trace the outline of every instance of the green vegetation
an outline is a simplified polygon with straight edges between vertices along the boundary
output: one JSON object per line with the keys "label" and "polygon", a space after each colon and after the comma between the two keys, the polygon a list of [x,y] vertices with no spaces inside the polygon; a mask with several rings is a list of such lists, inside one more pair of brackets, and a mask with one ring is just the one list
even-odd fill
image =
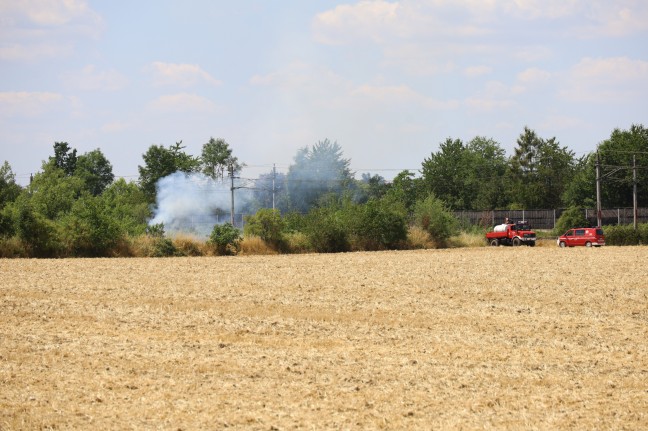
{"label": "green vegetation", "polygon": [[[242,187],[232,185],[232,190],[247,189],[250,195],[236,209],[247,214],[243,231],[230,224],[215,223],[208,238],[166,233],[164,225],[148,225],[159,208],[159,180],[177,172],[201,174],[213,181],[227,184],[244,167],[225,140],[212,138],[204,145],[199,158],[186,153],[181,141],[169,146],[153,145],[143,154],[137,183],[114,178],[111,165],[99,148],[81,155],[66,142],[54,142],[52,155],[47,158],[26,188],[17,184],[9,162],[0,165],[0,257],[200,256],[245,253],[269,253],[336,252],[483,245],[483,226],[474,227],[454,218],[452,211],[466,209],[565,208],[553,232],[538,232],[541,239],[562,233],[571,227],[588,225],[581,208],[594,206],[596,152],[577,158],[554,137],[542,138],[526,126],[517,140],[513,155],[507,157],[499,142],[480,136],[468,142],[448,138],[421,163],[420,177],[407,170],[398,173],[390,183],[378,175],[363,173],[358,181],[338,143],[325,140],[299,150],[285,175],[273,169]],[[609,169],[602,192],[604,206],[632,207],[632,161],[636,158],[639,207],[648,206],[648,132],[642,125],[632,125],[629,130],[616,130],[597,147],[601,167]],[[648,244],[648,224],[641,224],[636,232],[631,226],[605,226],[608,245]],[[229,214],[228,204],[211,210],[220,217]]]}

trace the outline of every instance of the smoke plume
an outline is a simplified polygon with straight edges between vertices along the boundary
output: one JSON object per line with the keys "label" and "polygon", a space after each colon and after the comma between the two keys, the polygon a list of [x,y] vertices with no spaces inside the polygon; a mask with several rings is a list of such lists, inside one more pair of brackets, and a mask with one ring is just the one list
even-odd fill
{"label": "smoke plume", "polygon": [[[153,218],[149,221],[149,225],[163,223],[166,234],[175,235],[182,233],[197,235],[203,237],[208,237],[215,225],[231,221],[231,182],[229,178],[224,181],[215,180],[202,174],[193,173],[176,172],[157,181],[157,192],[156,205]],[[234,183],[235,191],[235,223],[239,228],[241,224],[241,216],[236,209],[243,207],[249,199],[249,191],[240,188],[236,178]]]}

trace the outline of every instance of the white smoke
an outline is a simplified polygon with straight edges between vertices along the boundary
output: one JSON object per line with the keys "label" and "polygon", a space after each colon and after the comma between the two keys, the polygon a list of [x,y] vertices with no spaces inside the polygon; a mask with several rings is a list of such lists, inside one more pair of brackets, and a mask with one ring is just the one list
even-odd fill
{"label": "white smoke", "polygon": [[[149,225],[163,223],[165,232],[171,235],[182,233],[208,237],[212,230],[214,225],[231,221],[231,181],[228,177],[223,181],[215,180],[202,174],[193,173],[176,172],[157,181],[157,200],[153,218],[149,221]],[[237,207],[242,207],[249,199],[249,193],[245,190],[239,188],[238,181],[235,179],[235,223],[240,227],[240,214],[237,214]]]}

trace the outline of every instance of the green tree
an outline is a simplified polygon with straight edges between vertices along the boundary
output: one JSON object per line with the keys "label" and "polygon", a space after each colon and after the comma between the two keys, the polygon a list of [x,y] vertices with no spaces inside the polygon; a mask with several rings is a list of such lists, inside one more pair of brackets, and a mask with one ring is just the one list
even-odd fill
{"label": "green tree", "polygon": [[49,162],[51,163],[56,167],[62,170],[68,177],[75,173],[77,160],[77,150],[71,148],[67,142],[55,142],[54,147],[54,156],[49,158]]}
{"label": "green tree", "polygon": [[200,167],[200,161],[199,159],[187,154],[183,151],[182,140],[169,148],[159,145],[152,145],[143,156],[144,166],[138,166],[140,186],[150,202],[154,202],[156,195],[156,185],[158,180],[179,171],[189,173],[198,171]]}
{"label": "green tree", "polygon": [[0,210],[5,207],[9,203],[15,201],[20,194],[22,189],[15,181],[15,175],[13,172],[11,167],[6,160],[0,168]]}
{"label": "green tree", "polygon": [[84,180],[86,189],[94,196],[100,195],[114,180],[113,168],[111,164],[99,148],[92,151],[78,156],[74,175]]}
{"label": "green tree", "polygon": [[22,194],[16,202],[17,211],[16,218],[16,234],[23,244],[31,257],[52,257],[56,256],[60,248],[60,244],[55,223],[48,219],[35,209],[27,194]]}
{"label": "green tree", "polygon": [[454,208],[466,209],[470,208],[470,203],[469,191],[466,186],[466,182],[470,169],[468,162],[468,152],[462,141],[458,139],[447,138],[444,142],[440,144],[439,151],[431,154],[429,158],[424,159],[421,170],[424,186],[427,192],[433,194],[446,203],[449,207]]}
{"label": "green tree", "polygon": [[287,174],[287,187],[290,210],[305,213],[311,208],[317,205],[321,198],[329,193],[340,197],[353,185],[353,175],[350,169],[350,160],[343,158],[342,149],[337,143],[332,143],[327,139],[317,143],[310,148],[306,147],[299,150]]}
{"label": "green tree", "polygon": [[562,201],[565,206],[571,207],[596,208],[596,175],[595,171],[596,153],[589,153],[576,160],[574,166],[574,174],[571,180],[566,186],[562,196]]}
{"label": "green tree", "polygon": [[356,183],[358,184],[355,200],[358,203],[365,203],[370,200],[383,198],[382,197],[388,192],[389,186],[384,177],[376,174],[372,175],[369,173],[363,173],[360,180]]}
{"label": "green tree", "polygon": [[609,138],[601,143],[598,147],[600,160],[602,181],[601,186],[601,196],[603,206],[614,207],[633,207],[633,156],[637,167],[637,182],[638,206],[648,206],[648,153],[648,130],[642,125],[632,125],[629,130],[615,129]]}
{"label": "green tree", "polygon": [[515,205],[524,208],[557,208],[562,204],[561,197],[566,189],[574,174],[574,153],[565,147],[561,147],[554,137],[547,140],[538,137],[536,132],[526,127],[518,139],[514,154],[509,161],[509,169],[507,174],[509,201]]}
{"label": "green tree", "polygon": [[36,174],[33,179],[28,189],[32,207],[37,212],[50,220],[54,220],[67,212],[72,208],[74,201],[80,197],[84,189],[84,183],[81,178],[74,176],[69,176],[61,169],[54,164],[50,163],[43,163],[43,171]]}
{"label": "green tree", "polygon": [[202,167],[201,169],[202,173],[211,178],[222,181],[230,168],[234,172],[239,172],[243,166],[239,163],[238,158],[232,155],[233,151],[225,140],[221,139],[215,139],[212,137],[202,148],[201,163]]}
{"label": "green tree", "polygon": [[507,164],[505,152],[498,142],[484,137],[474,137],[466,146],[466,163],[468,167],[465,179],[466,187],[468,191],[466,199],[466,209],[493,209],[502,207],[506,205],[506,201],[504,181]]}
{"label": "green tree", "polygon": [[122,238],[123,234],[117,221],[111,217],[105,206],[105,202],[99,197],[88,195],[75,201],[69,213],[63,216],[60,221],[60,240],[68,255],[89,257],[108,256]]}
{"label": "green tree", "polygon": [[100,196],[103,203],[104,212],[119,224],[121,230],[132,236],[142,235],[146,232],[148,219],[151,217],[151,208],[144,193],[134,182],[127,182],[122,177],[107,187]]}
{"label": "green tree", "polygon": [[404,213],[408,216],[412,214],[416,202],[424,193],[424,188],[422,178],[415,178],[414,173],[407,170],[403,170],[393,180],[383,199],[395,207],[397,206],[401,208]]}

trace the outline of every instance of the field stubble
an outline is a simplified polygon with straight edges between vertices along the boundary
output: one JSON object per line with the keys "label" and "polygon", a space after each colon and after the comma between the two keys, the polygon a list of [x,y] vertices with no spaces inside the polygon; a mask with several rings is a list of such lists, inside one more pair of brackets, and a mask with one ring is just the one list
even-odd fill
{"label": "field stubble", "polygon": [[648,247],[559,250],[548,248],[487,248],[366,253],[147,259],[0,260],[0,429],[404,429],[648,429]]}

